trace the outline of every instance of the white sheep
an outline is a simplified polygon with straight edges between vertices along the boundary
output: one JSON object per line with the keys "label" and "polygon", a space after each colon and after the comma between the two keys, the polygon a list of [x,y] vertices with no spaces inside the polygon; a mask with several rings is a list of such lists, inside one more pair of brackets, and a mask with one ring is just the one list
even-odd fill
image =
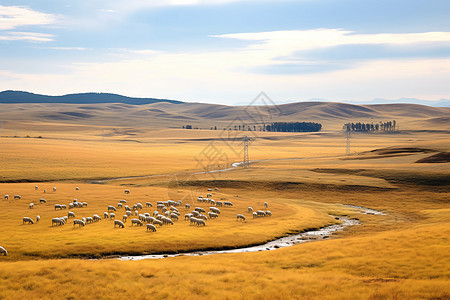
{"label": "white sheep", "polygon": [[146,206],[149,207],[153,207],[153,206],[150,202],[146,202]]}
{"label": "white sheep", "polygon": [[110,210],[117,211],[117,209],[113,206],[112,205],[108,205],[107,208],[108,212]]}
{"label": "white sheep", "polygon": [[85,226],[85,222],[81,220],[77,219],[74,219],[73,222],[73,226],[78,225],[79,225],[80,228],[82,226],[83,227]]}
{"label": "white sheep", "polygon": [[185,208],[188,209],[190,209],[190,204],[185,204]]}
{"label": "white sheep", "polygon": [[266,202],[264,202],[264,206],[267,208],[268,207],[268,203]]}
{"label": "white sheep", "polygon": [[79,190],[79,187],[76,187],[75,190]]}
{"label": "white sheep", "polygon": [[184,216],[185,220],[189,220],[193,215],[190,213],[186,213],[188,214],[184,214],[186,215]]}
{"label": "white sheep", "polygon": [[126,211],[126,215],[128,216],[132,216],[134,214],[130,211]]}
{"label": "white sheep", "polygon": [[8,254],[7,250],[3,247],[1,245],[0,248],[0,254],[4,254],[2,255],[7,256]]}
{"label": "white sheep", "polygon": [[119,220],[115,220],[114,223],[114,228],[116,228],[116,224],[119,228],[124,228],[124,224],[123,222]]}
{"label": "white sheep", "polygon": [[14,199],[21,199],[21,196],[19,195],[14,195]]}
{"label": "white sheep", "polygon": [[223,202],[221,201],[217,201],[216,204],[216,206],[223,206]]}
{"label": "white sheep", "polygon": [[218,216],[218,214],[213,212],[208,212],[208,216],[209,214],[210,219],[217,218]]}
{"label": "white sheep", "polygon": [[178,220],[178,215],[174,213],[171,213],[170,216],[171,219],[174,219]]}
{"label": "white sheep", "polygon": [[220,210],[218,208],[214,207],[210,207],[210,211],[211,211],[217,214],[220,214]]}
{"label": "white sheep", "polygon": [[104,212],[104,218],[107,219],[109,218],[109,213],[108,212]]}
{"label": "white sheep", "polygon": [[56,192],[56,187],[53,187],[53,192]]}
{"label": "white sheep", "polygon": [[63,204],[62,206],[61,204],[61,209],[65,209],[63,210],[67,209],[67,206]]}
{"label": "white sheep", "polygon": [[200,213],[201,212],[205,213],[205,210],[204,209],[200,207],[196,207],[194,210]]}
{"label": "white sheep", "polygon": [[201,225],[206,226],[206,222],[205,221],[201,219],[197,219],[197,225],[200,226]]}
{"label": "white sheep", "polygon": [[9,200],[9,195],[4,195],[4,199],[7,200]]}
{"label": "white sheep", "polygon": [[257,216],[266,216],[266,213],[264,211],[260,210],[259,210],[255,213],[257,213]]}
{"label": "white sheep", "polygon": [[163,225],[162,221],[158,220],[154,220],[153,223],[154,224],[161,226]]}
{"label": "white sheep", "polygon": [[253,208],[252,207],[248,207],[248,213],[252,213],[253,212]]}
{"label": "white sheep", "polygon": [[138,214],[138,210],[135,210],[135,216],[139,215]]}
{"label": "white sheep", "polygon": [[92,217],[85,217],[87,218],[83,218],[86,223],[93,223],[94,222],[94,218]]}
{"label": "white sheep", "polygon": [[46,203],[47,202],[46,199],[42,198],[38,201],[41,203]]}
{"label": "white sheep", "polygon": [[164,217],[163,217],[161,221],[164,223],[162,224],[167,224],[174,225],[174,223],[170,218]]}
{"label": "white sheep", "polygon": [[125,204],[127,203],[127,201],[122,199],[122,200],[119,201],[120,203]]}
{"label": "white sheep", "polygon": [[224,206],[233,206],[233,203],[228,201],[225,201],[223,202]]}
{"label": "white sheep", "polygon": [[123,222],[126,222],[127,220],[128,215],[127,217],[127,215],[123,215],[123,219],[122,217]]}
{"label": "white sheep", "polygon": [[131,227],[134,223],[135,224],[138,226],[143,226],[143,222],[141,220],[137,219],[131,219]]}
{"label": "white sheep", "polygon": [[93,217],[93,221],[96,221],[94,222],[99,221],[101,220],[101,217],[98,215],[97,214],[93,215],[92,219]]}
{"label": "white sheep", "polygon": [[54,208],[55,206],[55,211],[57,209],[61,210],[62,208],[60,204],[55,204]]}
{"label": "white sheep", "polygon": [[37,215],[36,219],[36,223],[38,223],[40,220],[40,215]]}
{"label": "white sheep", "polygon": [[75,218],[75,213],[70,211],[68,213],[68,218],[73,217],[71,218]]}
{"label": "white sheep", "polygon": [[87,207],[88,205],[88,203],[86,202],[82,202],[82,206],[85,207],[83,206]]}
{"label": "white sheep", "polygon": [[55,224],[59,226],[64,225],[65,223],[64,219],[60,218],[52,218],[52,227],[54,223]]}
{"label": "white sheep", "polygon": [[[84,224],[87,224],[87,220],[84,216],[81,220],[84,222],[86,223]],[[92,220],[92,218],[90,219]],[[92,223],[92,221],[90,222]]]}
{"label": "white sheep", "polygon": [[237,217],[238,222],[240,220],[245,221],[246,220],[245,216],[241,214],[237,214],[236,219]]}
{"label": "white sheep", "polygon": [[110,219],[112,219],[110,220],[115,219],[115,214],[114,213],[110,213]]}
{"label": "white sheep", "polygon": [[136,206],[138,209],[143,209],[143,205],[141,203],[137,203]]}
{"label": "white sheep", "polygon": [[38,186],[36,184],[35,189],[36,190],[38,190]]}
{"label": "white sheep", "polygon": [[117,207],[123,208],[123,204],[119,202],[118,204],[117,202]]}
{"label": "white sheep", "polygon": [[152,224],[147,224],[147,231],[150,230],[153,232],[156,232],[156,226],[155,226]]}
{"label": "white sheep", "polygon": [[34,224],[34,221],[29,217],[24,217],[23,220],[23,224],[27,224],[26,223],[30,224]]}
{"label": "white sheep", "polygon": [[272,216],[272,215],[271,211],[267,210],[268,211],[265,211],[266,216]]}
{"label": "white sheep", "polygon": [[125,194],[130,194],[130,190],[126,189],[124,191]]}
{"label": "white sheep", "polygon": [[197,217],[201,214],[197,211],[192,211],[191,213],[193,217]]}
{"label": "white sheep", "polygon": [[254,218],[258,217],[258,214],[255,212],[252,213],[253,217]]}
{"label": "white sheep", "polygon": [[198,218],[202,219],[206,221],[207,219],[206,215],[200,214],[199,214]]}
{"label": "white sheep", "polygon": [[34,207],[34,203],[30,203],[29,205],[29,209],[33,209]]}

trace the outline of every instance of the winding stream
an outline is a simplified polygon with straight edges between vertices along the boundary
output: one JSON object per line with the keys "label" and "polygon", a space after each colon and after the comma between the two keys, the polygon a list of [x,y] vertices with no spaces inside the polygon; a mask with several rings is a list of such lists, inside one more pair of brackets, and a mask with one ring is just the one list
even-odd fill
{"label": "winding stream", "polygon": [[[240,253],[264,251],[269,251],[292,246],[298,244],[325,239],[329,238],[333,233],[340,231],[349,226],[362,225],[358,220],[342,217],[330,216],[343,222],[340,224],[330,225],[322,228],[301,233],[291,235],[273,240],[261,245],[226,250],[208,251],[196,251],[177,254],[159,254],[151,255],[123,256],[117,259],[122,260],[132,260],[155,259],[160,259],[181,256],[198,256],[228,253]],[[351,207],[358,210],[358,212],[365,214],[371,214],[384,215],[384,213],[368,208],[350,205],[345,205],[343,206]]]}

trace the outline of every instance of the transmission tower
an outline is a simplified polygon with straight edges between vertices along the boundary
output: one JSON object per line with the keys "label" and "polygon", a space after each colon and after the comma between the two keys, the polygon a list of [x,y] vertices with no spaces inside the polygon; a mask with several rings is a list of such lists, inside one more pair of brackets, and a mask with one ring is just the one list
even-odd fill
{"label": "transmission tower", "polygon": [[346,133],[346,155],[349,156],[350,154],[350,130],[347,130]]}
{"label": "transmission tower", "polygon": [[248,149],[249,143],[251,139],[247,136],[245,136],[243,137],[244,147],[244,154],[243,167],[245,168],[249,168],[249,162]]}

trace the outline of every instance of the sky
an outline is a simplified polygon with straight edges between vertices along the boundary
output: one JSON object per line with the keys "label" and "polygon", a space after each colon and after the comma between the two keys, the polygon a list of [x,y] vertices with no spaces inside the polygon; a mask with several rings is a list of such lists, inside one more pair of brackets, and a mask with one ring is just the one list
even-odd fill
{"label": "sky", "polygon": [[19,90],[50,95],[85,92],[101,92],[116,93],[128,96],[173,99],[185,101],[228,104],[249,103],[261,92],[265,92],[273,101],[279,103],[317,99],[345,102],[367,101],[376,98],[394,99],[403,98],[417,98],[431,100],[450,99],[450,0],[262,0],[65,0],[1,0],[0,5],[0,90]]}

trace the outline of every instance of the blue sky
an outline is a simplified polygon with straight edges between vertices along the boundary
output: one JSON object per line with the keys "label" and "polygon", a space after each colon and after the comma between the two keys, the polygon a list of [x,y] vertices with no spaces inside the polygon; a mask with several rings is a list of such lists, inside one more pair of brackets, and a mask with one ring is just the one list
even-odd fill
{"label": "blue sky", "polygon": [[0,90],[14,89],[53,95],[81,92],[112,92],[130,96],[167,98],[188,101],[230,104],[250,102],[260,91],[266,92],[275,102],[304,101],[314,98],[354,102],[380,98],[396,99],[404,97],[434,100],[450,97],[450,1],[444,0],[411,1],[311,0],[288,1],[222,0],[83,0],[74,1],[56,0],[14,1],[4,0],[0,3]]}

